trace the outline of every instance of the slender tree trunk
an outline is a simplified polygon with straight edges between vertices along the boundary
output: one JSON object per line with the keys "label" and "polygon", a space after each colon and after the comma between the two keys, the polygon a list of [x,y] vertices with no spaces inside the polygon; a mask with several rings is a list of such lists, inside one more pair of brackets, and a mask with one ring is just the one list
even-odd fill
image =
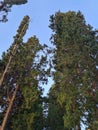
{"label": "slender tree trunk", "polygon": [[[2,76],[0,80],[0,87],[1,87],[6,73],[7,73],[9,67],[12,59],[13,57],[16,53],[19,46],[19,43],[18,44],[16,43],[13,48],[13,49],[9,58],[9,60],[4,71]],[[19,39],[18,37],[17,41],[13,41],[15,42],[19,42],[18,41],[21,40],[25,33],[24,33],[27,29],[27,23],[24,24],[24,22],[19,25],[23,27],[22,28],[20,31],[21,31],[19,34]],[[16,36],[17,36],[17,35],[16,34]]]}
{"label": "slender tree trunk", "polygon": [[9,59],[9,60],[4,71],[2,76],[0,80],[0,88],[2,84],[6,73],[7,73],[9,67],[12,57],[11,55]]}
{"label": "slender tree trunk", "polygon": [[18,87],[18,85],[17,85],[12,97],[9,103],[9,105],[6,111],[2,124],[0,130],[5,130],[7,122],[8,122],[8,119],[12,108],[13,104],[14,101],[17,93]]}
{"label": "slender tree trunk", "polygon": [[13,57],[16,53],[18,48],[18,45],[15,45],[12,52],[10,53],[12,53],[9,58],[9,60],[6,66],[4,71],[0,80],[0,87],[1,87],[5,76],[7,72],[10,65],[11,61]]}
{"label": "slender tree trunk", "polygon": [[78,130],[81,130],[81,127],[79,123],[77,127],[78,127]]}

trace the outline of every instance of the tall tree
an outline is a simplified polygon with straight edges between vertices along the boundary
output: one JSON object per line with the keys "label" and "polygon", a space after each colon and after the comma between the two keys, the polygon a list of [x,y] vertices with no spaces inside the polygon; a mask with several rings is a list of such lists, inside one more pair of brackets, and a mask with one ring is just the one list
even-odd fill
{"label": "tall tree", "polygon": [[82,12],[76,12],[70,11],[66,13],[64,13],[58,12],[50,17],[50,27],[53,31],[52,38],[51,36],[51,41],[55,47],[53,63],[55,67],[54,79],[55,85],[55,89],[57,89],[57,96],[55,100],[64,110],[62,117],[64,124],[65,129],[72,129],[72,128],[80,130],[81,128],[81,123],[87,124],[91,129],[91,124],[93,127],[95,122],[97,126],[97,123],[98,119],[95,115],[97,114],[98,110],[98,102],[97,98],[98,94],[98,87],[97,89],[98,80],[96,80],[97,76],[97,67],[98,61],[97,57],[98,43],[97,31],[94,31],[91,26],[86,24],[84,17],[81,13]]}
{"label": "tall tree", "polygon": [[[13,38],[15,39],[13,43],[6,53],[3,53],[3,57],[2,58],[1,63],[5,65],[8,64],[9,58],[13,56],[13,57],[8,67],[7,71],[0,89],[0,107],[1,105],[0,121],[1,125],[3,121],[5,121],[6,112],[10,112],[7,117],[6,126],[7,129],[13,129],[20,130],[22,129],[27,130],[27,129],[31,130],[36,129],[41,130],[43,127],[43,121],[42,94],[43,88],[40,86],[41,82],[43,83],[47,82],[47,74],[45,74],[45,70],[44,67],[46,66],[46,62],[47,58],[43,52],[43,48],[36,37],[36,36],[29,38],[27,42],[25,44],[23,41],[23,37],[26,32],[26,30],[28,27],[28,22],[29,18],[30,17],[26,16],[21,23],[18,30],[17,31],[17,35]],[[18,45],[16,50],[13,49],[17,46],[15,45]],[[9,105],[10,107],[10,111],[9,110]],[[25,29],[24,27],[25,24]]]}
{"label": "tall tree", "polygon": [[[3,70],[4,71],[0,71],[1,74],[0,79],[0,89],[3,91],[0,91],[1,97],[0,101],[2,102],[1,105],[1,109],[2,113],[4,112],[3,108],[6,109],[7,109],[8,106],[8,110],[5,111],[7,111],[5,115],[4,119],[2,123],[2,128],[1,128],[2,130],[5,129],[8,117],[9,117],[9,113],[10,113],[13,102],[9,102],[8,95],[7,97],[6,90],[7,87],[4,81],[5,80],[8,73],[9,72],[11,63],[13,58],[16,54],[18,50],[19,46],[21,46],[21,43],[23,39],[23,37],[25,34],[28,27],[29,20],[29,16],[25,16],[22,21],[20,25],[18,31],[17,29],[17,33],[15,37],[14,36],[14,41],[11,48],[7,51],[9,52],[3,54],[2,63],[1,61],[2,66],[5,66]],[[12,96],[13,94],[12,98],[13,100],[13,95],[14,91],[13,89]],[[15,90],[17,88],[16,86]],[[6,97],[5,98],[5,99],[2,98]],[[11,78],[10,76],[9,78]],[[7,101],[4,101],[5,100]]]}
{"label": "tall tree", "polygon": [[[36,37],[32,37],[24,44],[14,60],[15,60],[12,64],[11,66],[12,72],[9,73],[15,77],[14,80],[18,80],[11,83],[10,86],[12,86],[14,82],[17,82],[19,85],[19,91],[18,91],[16,99],[13,106],[12,114],[11,119],[10,117],[11,122],[9,122],[8,128],[10,128],[18,130],[25,129],[23,130],[30,129],[28,130],[37,129],[42,129],[43,125],[43,117],[42,110],[43,112],[42,105],[42,89],[39,85],[39,81],[38,77],[40,74],[41,73],[37,67],[37,63],[35,61],[37,51],[39,51],[40,47],[38,40]],[[10,94],[10,89],[9,91],[9,96]],[[38,60],[37,62],[39,62]]]}

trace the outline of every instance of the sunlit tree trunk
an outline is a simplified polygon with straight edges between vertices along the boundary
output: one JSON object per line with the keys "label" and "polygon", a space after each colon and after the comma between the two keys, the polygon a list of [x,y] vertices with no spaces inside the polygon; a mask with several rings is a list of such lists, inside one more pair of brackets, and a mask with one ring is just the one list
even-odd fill
{"label": "sunlit tree trunk", "polygon": [[12,53],[13,55],[11,55],[10,54],[9,60],[6,66],[4,71],[0,80],[0,88],[2,84],[5,76],[9,68],[11,61],[13,57],[13,56],[14,55],[16,54],[18,46],[16,44],[13,49],[13,52]]}
{"label": "sunlit tree trunk", "polygon": [[15,43],[13,48],[11,52],[10,51],[11,54],[9,58],[8,62],[6,66],[2,76],[0,80],[0,87],[1,87],[6,73],[7,73],[9,67],[12,60],[12,59],[16,53],[20,44],[22,41],[22,39],[25,34],[28,27],[29,20],[29,16],[25,16],[20,25],[18,31],[17,29],[18,34],[16,34],[15,38],[13,43]]}
{"label": "sunlit tree trunk", "polygon": [[6,111],[2,124],[0,130],[5,130],[7,122],[8,122],[8,117],[9,119],[11,108],[12,110],[13,103],[15,99],[17,93],[18,87],[18,85],[17,85],[14,92],[12,97],[9,103],[9,105]]}

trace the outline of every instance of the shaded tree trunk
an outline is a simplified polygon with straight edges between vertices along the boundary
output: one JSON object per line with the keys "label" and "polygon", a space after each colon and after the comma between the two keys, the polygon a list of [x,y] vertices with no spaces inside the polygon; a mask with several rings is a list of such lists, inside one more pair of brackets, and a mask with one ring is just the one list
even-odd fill
{"label": "shaded tree trunk", "polygon": [[77,130],[81,130],[80,122],[77,126]]}

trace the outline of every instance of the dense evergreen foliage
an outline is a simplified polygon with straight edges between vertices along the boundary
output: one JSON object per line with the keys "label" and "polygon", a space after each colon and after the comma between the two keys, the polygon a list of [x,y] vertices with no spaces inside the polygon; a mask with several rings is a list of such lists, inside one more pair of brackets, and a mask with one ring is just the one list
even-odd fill
{"label": "dense evergreen foliage", "polygon": [[7,16],[9,12],[10,12],[13,5],[17,5],[26,4],[27,2],[27,0],[2,0],[4,1],[0,1],[0,22],[4,22],[8,21]]}
{"label": "dense evergreen foliage", "polygon": [[[53,98],[52,100],[50,95],[49,99],[51,99],[51,101],[49,105],[49,111],[55,111],[55,107],[57,108],[56,104],[58,104],[58,108],[59,112],[57,113],[63,113],[59,117],[62,118],[64,126],[63,126],[62,130],[71,129],[73,128],[76,129],[76,127],[80,130],[81,124],[82,123],[86,124],[89,127],[94,130],[98,128],[98,115],[97,117],[98,109],[98,98],[97,100],[98,94],[98,82],[97,75],[98,71],[97,67],[98,63],[98,41],[97,32],[93,30],[91,26],[86,24],[83,16],[81,12],[77,12],[77,13],[69,11],[70,12],[64,13],[59,12],[54,15],[51,16],[50,22],[50,27],[53,31],[54,32],[51,38],[52,43],[55,45],[54,59],[53,62],[55,70],[54,77],[54,86],[55,86],[54,90],[50,91],[49,95],[53,94]],[[56,122],[57,117],[58,118],[58,114],[56,114],[54,118],[51,113],[52,122]],[[52,129],[54,128],[53,124],[51,128]],[[57,125],[54,126],[59,126],[57,122]],[[53,105],[54,107],[50,107]],[[57,128],[55,127],[55,129],[59,129]],[[55,95],[56,92],[56,97]]]}
{"label": "dense evergreen foliage", "polygon": [[[38,39],[34,36],[28,39],[28,40],[25,44],[23,41],[23,37],[25,34],[28,27],[29,17],[25,16],[20,25],[16,35],[14,38],[14,41],[12,45],[7,51],[8,52],[4,53],[3,54],[1,63],[7,66],[9,60],[11,57],[10,63],[8,67],[2,84],[1,83],[0,92],[0,103],[1,109],[0,118],[1,126],[4,119],[14,94],[14,92],[18,84],[18,88],[16,96],[14,102],[13,100],[13,105],[10,112],[8,116],[7,126],[7,130],[8,129],[22,130],[20,129],[28,130],[42,130],[43,126],[43,99],[42,97],[43,89],[41,86],[41,81],[43,84],[47,82],[47,74],[45,74],[44,67],[45,67],[45,63],[47,59],[43,50],[43,48],[45,52],[45,47],[40,44]],[[1,73],[1,77],[2,79],[3,70]]]}
{"label": "dense evergreen foliage", "polygon": [[[8,50],[2,54],[2,58],[0,61],[0,118],[1,130],[50,130],[81,130],[82,127],[81,124],[84,124],[88,129],[93,130],[98,130],[98,32],[92,28],[93,27],[86,23],[84,17],[80,12],[70,11],[66,13],[58,12],[50,17],[50,23],[49,27],[52,29],[53,33],[50,39],[54,47],[51,49],[46,45],[41,45],[37,37],[35,36],[30,37],[25,43],[23,40],[23,38],[28,28],[29,24],[29,16],[25,16],[19,26],[16,36],[14,36],[14,41]],[[47,96],[48,97],[43,97],[43,85],[48,83],[48,76],[52,76],[54,83],[51,87]],[[15,0],[17,1],[10,0],[6,0],[0,4],[6,3],[3,7],[8,6],[7,9],[9,9],[15,4],[24,4],[28,1],[24,0],[23,1]]]}
{"label": "dense evergreen foliage", "polygon": [[18,5],[27,3],[27,0],[4,0],[5,3],[13,5],[16,4]]}

